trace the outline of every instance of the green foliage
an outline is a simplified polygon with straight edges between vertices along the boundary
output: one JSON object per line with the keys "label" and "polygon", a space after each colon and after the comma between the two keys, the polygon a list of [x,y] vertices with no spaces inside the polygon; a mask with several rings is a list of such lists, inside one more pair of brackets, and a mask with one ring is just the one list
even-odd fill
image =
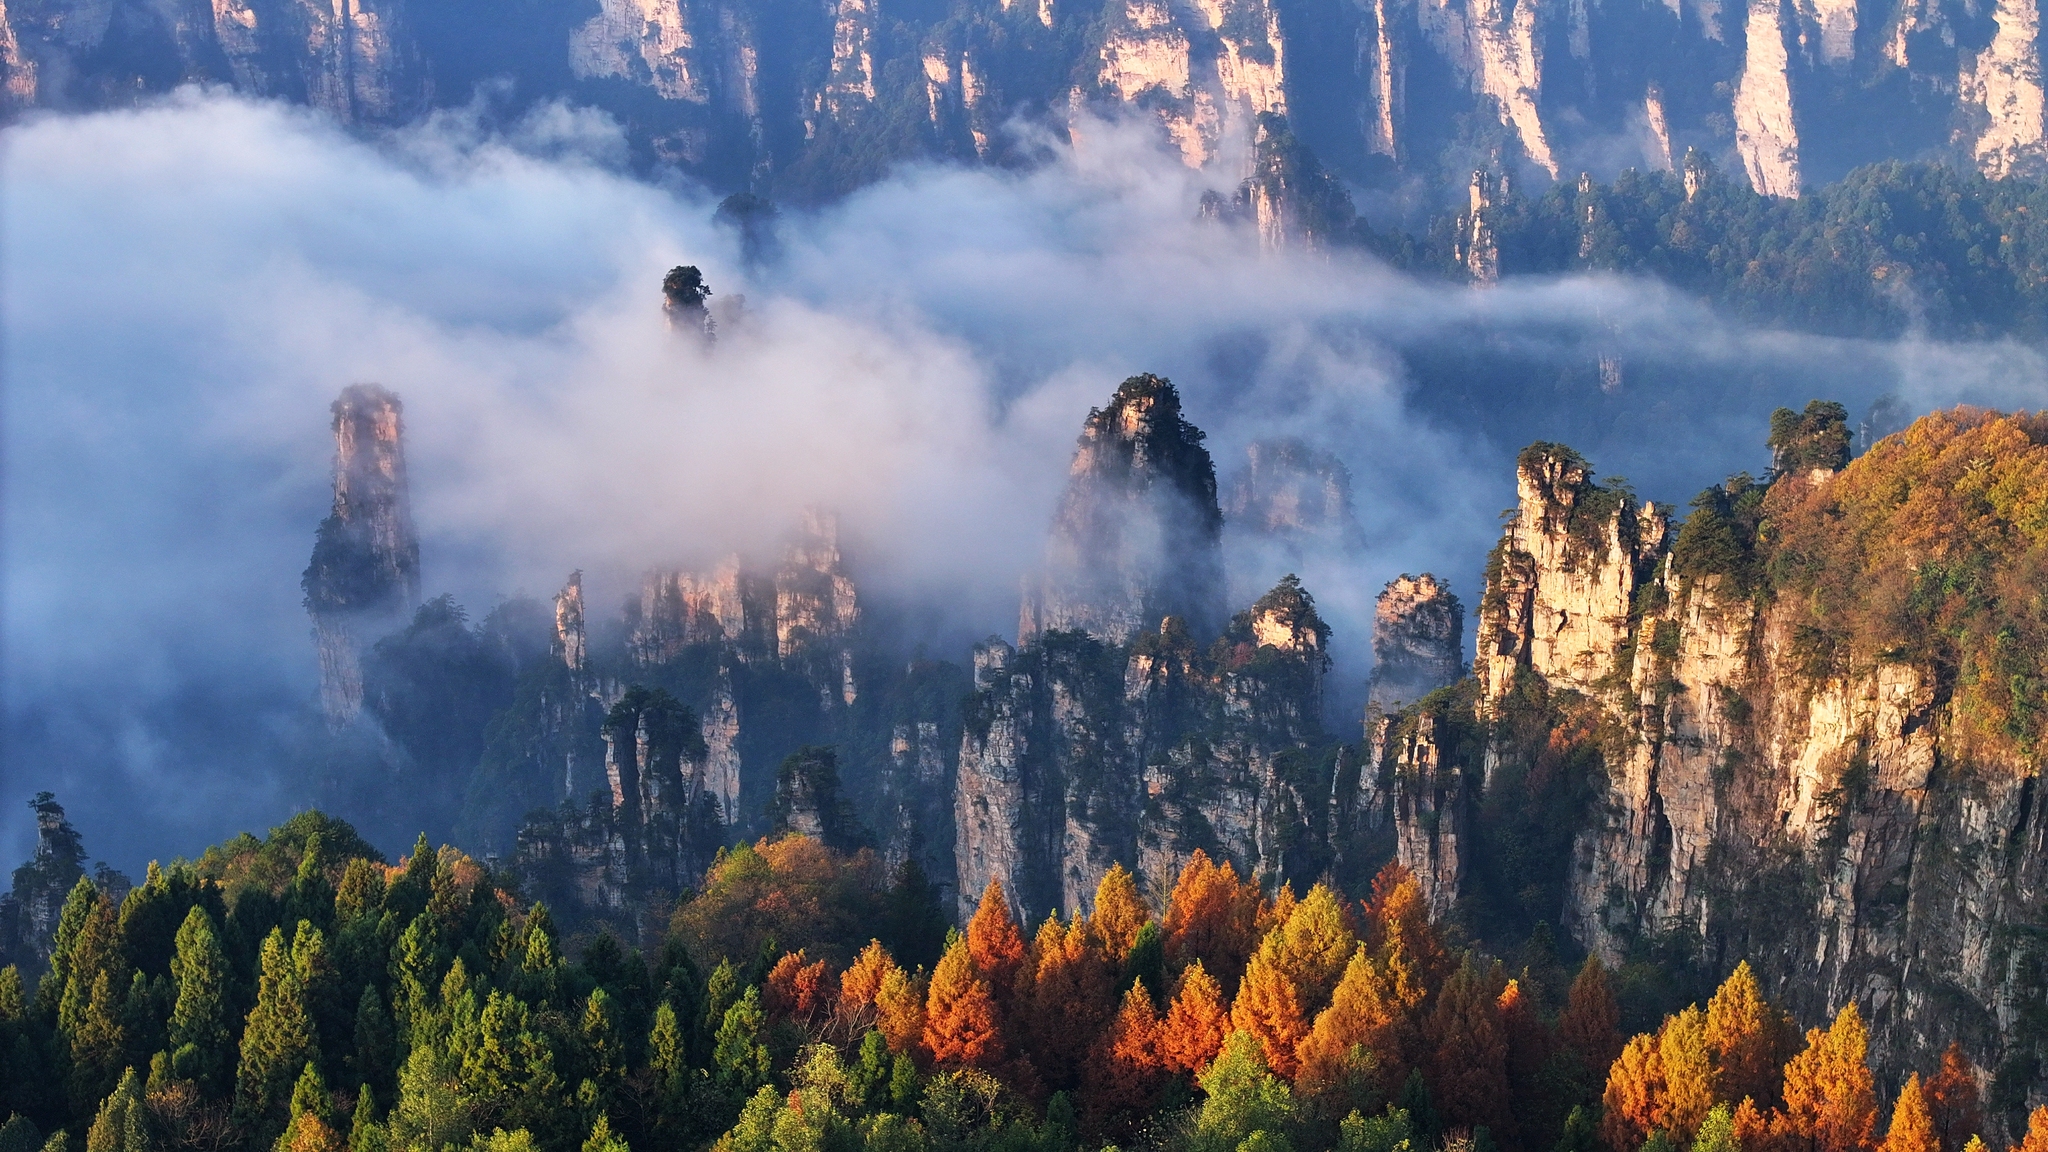
{"label": "green foliage", "polygon": [[1788,473],[1801,473],[1817,469],[1839,472],[1850,460],[1851,439],[1845,407],[1838,402],[1813,400],[1801,414],[1788,408],[1778,408],[1771,415],[1767,445],[1773,451],[1773,470]]}
{"label": "green foliage", "polygon": [[132,1067],[123,1074],[117,1087],[100,1106],[87,1135],[85,1152],[150,1152],[147,1109],[141,1079]]}
{"label": "green foliage", "polygon": [[1258,1040],[1248,1032],[1233,1031],[1226,1040],[1222,1051],[1199,1081],[1206,1097],[1198,1116],[1192,1147],[1199,1152],[1223,1152],[1240,1147],[1260,1133],[1263,1140],[1284,1139],[1296,1119],[1297,1109],[1290,1087],[1268,1069]]}
{"label": "green foliage", "polygon": [[1338,1152],[1412,1152],[1412,1132],[1407,1113],[1391,1105],[1383,1115],[1368,1118],[1355,1109],[1341,1122]]}
{"label": "green foliage", "polygon": [[745,1095],[768,1082],[771,1061],[768,1049],[761,1041],[764,1019],[758,987],[749,986],[736,1002],[727,1010],[715,1036],[712,1058],[714,1073],[720,1085],[739,1095]]}
{"label": "green foliage", "polygon": [[9,1117],[5,1124],[0,1126],[0,1152],[40,1152],[44,1142],[44,1137],[37,1127],[27,1116],[16,1114]]}

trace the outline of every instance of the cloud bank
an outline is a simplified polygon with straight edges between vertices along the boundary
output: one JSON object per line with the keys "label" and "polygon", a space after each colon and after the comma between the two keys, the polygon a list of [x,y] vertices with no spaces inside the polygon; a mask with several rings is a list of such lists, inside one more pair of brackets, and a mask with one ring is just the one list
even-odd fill
{"label": "cloud bank", "polygon": [[[329,498],[327,404],[344,384],[375,380],[403,395],[427,593],[453,592],[478,615],[507,594],[546,595],[580,567],[600,612],[622,601],[643,569],[767,547],[806,504],[835,506],[872,592],[914,605],[945,640],[1014,630],[1018,576],[1034,565],[1082,416],[1133,371],[1173,377],[1227,479],[1255,438],[1292,435],[1340,455],[1354,472],[1366,554],[1303,561],[1303,577],[1338,626],[1340,700],[1362,698],[1373,595],[1397,572],[1436,570],[1471,604],[1498,510],[1513,502],[1512,453],[1534,438],[1566,440],[1649,496],[1679,501],[1729,471],[1763,468],[1762,431],[1770,407],[1828,395],[1860,409],[1889,391],[1917,410],[1960,400],[2037,405],[2042,357],[2026,346],[1852,342],[1741,329],[1650,283],[1598,277],[1533,280],[1481,291],[1405,277],[1361,256],[1260,255],[1249,237],[1194,221],[1200,193],[1228,180],[1181,168],[1138,125],[1092,125],[1076,148],[1038,140],[1045,162],[1026,173],[914,166],[822,213],[784,220],[780,260],[750,270],[706,193],[624,174],[621,136],[602,116],[556,105],[500,128],[470,109],[370,140],[351,136],[304,110],[191,90],[134,111],[34,119],[6,130],[0,313],[4,328],[4,743],[0,805],[56,789],[98,854],[127,869],[281,818],[309,792],[288,768],[316,676],[297,580]],[[664,329],[656,286],[678,262],[704,267],[723,328],[710,352]],[[1285,572],[1285,557],[1246,555],[1235,564],[1245,601]],[[29,822],[0,807],[0,859],[26,854]]]}

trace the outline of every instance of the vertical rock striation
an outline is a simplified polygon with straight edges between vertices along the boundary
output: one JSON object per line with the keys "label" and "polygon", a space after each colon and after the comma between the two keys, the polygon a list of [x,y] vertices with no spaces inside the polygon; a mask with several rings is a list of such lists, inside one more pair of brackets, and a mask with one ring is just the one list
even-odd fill
{"label": "vertical rock striation", "polygon": [[336,445],[333,512],[322,522],[302,584],[320,658],[322,703],[330,725],[339,728],[354,720],[363,706],[362,654],[367,644],[403,622],[419,601],[419,546],[411,515],[402,441],[402,405],[397,397],[379,386],[367,384],[347,387],[331,407]]}
{"label": "vertical rock striation", "polygon": [[1126,379],[1106,407],[1089,412],[1048,542],[1046,571],[1036,595],[1026,599],[1019,635],[1027,639],[1041,631],[1081,631],[1112,645],[1126,644],[1167,616],[1179,617],[1198,636],[1216,628],[1223,598],[1220,541],[1222,522],[1213,463],[1202,443],[1205,435],[1182,417],[1178,393],[1167,380],[1147,374]]}
{"label": "vertical rock striation", "polygon": [[1463,639],[1464,608],[1446,584],[1428,573],[1418,577],[1405,574],[1388,583],[1377,598],[1373,640],[1374,662],[1367,707],[1390,714],[1461,678],[1465,671]]}

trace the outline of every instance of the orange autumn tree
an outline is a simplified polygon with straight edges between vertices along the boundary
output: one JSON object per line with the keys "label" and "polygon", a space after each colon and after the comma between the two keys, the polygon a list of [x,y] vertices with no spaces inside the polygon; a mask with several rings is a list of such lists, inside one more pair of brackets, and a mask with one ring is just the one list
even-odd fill
{"label": "orange autumn tree", "polygon": [[1455,966],[1431,922],[1420,884],[1408,869],[1394,861],[1383,868],[1373,881],[1371,901],[1366,911],[1369,940],[1378,955],[1386,960],[1397,950],[1404,954],[1418,988],[1440,988],[1449,977]]}
{"label": "orange autumn tree", "polygon": [[1748,963],[1743,960],[1718,989],[1708,1004],[1706,1019],[1706,1043],[1715,1063],[1715,1094],[1718,1099],[1732,1103],[1751,1097],[1764,1109],[1778,1105],[1790,1023],[1783,1013],[1765,999]]}
{"label": "orange autumn tree", "polygon": [[1007,1053],[990,989],[971,959],[969,946],[964,938],[954,940],[932,973],[922,1037],[935,1065],[945,1069],[974,1068],[989,1070],[1001,1064]]}
{"label": "orange autumn tree", "polygon": [[2021,1142],[2014,1146],[2013,1152],[2048,1152],[2048,1105],[2034,1109],[2030,1116],[2027,1130]]}
{"label": "orange autumn tree", "polygon": [[1895,1104],[1887,1134],[1881,1146],[1881,1152],[1941,1152],[1931,1112],[1918,1075],[1914,1072],[1902,1089]]}
{"label": "orange autumn tree", "polygon": [[1817,1152],[1862,1152],[1869,1148],[1876,1121],[1875,1081],[1867,1063],[1867,1031],[1853,1002],[1842,1009],[1829,1029],[1809,1029],[1806,1048],[1785,1065],[1783,1091],[1785,1104],[1782,1114],[1773,1118],[1773,1131],[1807,1142]]}
{"label": "orange autumn tree", "polygon": [[881,979],[874,1000],[875,1016],[874,1027],[882,1033],[892,1053],[920,1055],[929,1054],[922,1048],[927,1017],[926,1007],[928,991],[922,971],[915,977],[892,963]]}
{"label": "orange autumn tree", "polygon": [[1199,1075],[1221,1050],[1230,1028],[1230,1017],[1220,985],[1207,971],[1202,961],[1196,959],[1182,973],[1179,990],[1165,1018],[1160,1038],[1160,1053],[1164,1065],[1171,1070]]}
{"label": "orange autumn tree", "polygon": [[1309,1031],[1298,990],[1278,964],[1278,949],[1261,946],[1247,967],[1231,1009],[1231,1021],[1234,1029],[1245,1032],[1259,1040],[1270,1071],[1286,1079],[1293,1079],[1298,1071],[1297,1048]]}
{"label": "orange autumn tree", "polygon": [[1170,971],[1177,971],[1198,960],[1228,995],[1237,987],[1250,955],[1259,943],[1258,920],[1262,900],[1257,884],[1239,880],[1231,863],[1215,865],[1203,850],[1196,849],[1180,874],[1163,918],[1164,948]]}
{"label": "orange autumn tree", "polygon": [[1952,1041],[1943,1054],[1939,1072],[1924,1086],[1937,1137],[1943,1152],[1960,1152],[1969,1139],[1984,1127],[1974,1068],[1958,1041]]}
{"label": "orange autumn tree", "polygon": [[886,949],[876,940],[872,940],[840,977],[838,997],[833,1010],[834,1023],[845,1036],[860,1036],[877,1019],[876,1002],[885,978],[897,965]]}
{"label": "orange autumn tree", "polygon": [[1057,1090],[1078,1087],[1089,1052],[1116,1012],[1114,978],[1099,951],[1090,946],[1088,925],[1078,917],[1064,928],[1052,917],[1042,927],[1032,951],[1037,967],[1030,981],[1020,1030],[1036,1070],[1050,1088]]}
{"label": "orange autumn tree", "polygon": [[1655,1036],[1645,1033],[1630,1037],[1610,1068],[1603,1093],[1603,1109],[1600,1133],[1602,1142],[1611,1152],[1635,1152],[1655,1129],[1666,1096],[1660,1047]]}
{"label": "orange autumn tree", "polygon": [[807,964],[806,950],[800,948],[794,952],[785,953],[770,971],[763,989],[763,1006],[770,1020],[789,1020],[807,1029],[820,1022],[827,1005],[826,963],[821,959]]}
{"label": "orange autumn tree", "polygon": [[1090,1056],[1082,1082],[1083,1105],[1098,1127],[1106,1117],[1121,1113],[1142,1113],[1152,1109],[1167,1073],[1161,1049],[1161,1022],[1142,980],[1137,980],[1126,992],[1117,1016]]}
{"label": "orange autumn tree", "polygon": [[1025,944],[999,880],[991,879],[967,928],[965,942],[975,969],[998,1000],[1007,1003],[1014,993],[1019,973],[1025,957]]}

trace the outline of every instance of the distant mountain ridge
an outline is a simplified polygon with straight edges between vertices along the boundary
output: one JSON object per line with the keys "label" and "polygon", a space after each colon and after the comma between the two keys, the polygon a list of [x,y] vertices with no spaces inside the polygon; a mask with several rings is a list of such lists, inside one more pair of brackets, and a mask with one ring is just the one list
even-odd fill
{"label": "distant mountain ridge", "polygon": [[1882,159],[1942,159],[1994,176],[2039,173],[2045,156],[2039,1],[1853,0],[1392,0],[889,0],[524,0],[510,13],[470,0],[354,0],[335,6],[292,0],[16,0],[0,8],[0,101],[7,111],[112,107],[195,80],[311,105],[357,125],[403,122],[431,108],[465,104],[485,84],[516,108],[554,97],[607,110],[625,126],[640,166],[672,165],[718,189],[820,200],[877,178],[896,159],[937,156],[998,164],[1018,159],[1001,127],[1019,114],[1065,130],[1085,110],[1135,109],[1156,117],[1168,142],[1191,165],[1212,165],[1231,182],[1248,173],[1262,114],[1281,114],[1330,169],[1359,184],[1391,186],[1414,176],[1443,191],[1479,168],[1541,183],[1588,171],[1605,178],[1627,167],[1670,172],[1693,147],[1761,192],[1784,197]]}

